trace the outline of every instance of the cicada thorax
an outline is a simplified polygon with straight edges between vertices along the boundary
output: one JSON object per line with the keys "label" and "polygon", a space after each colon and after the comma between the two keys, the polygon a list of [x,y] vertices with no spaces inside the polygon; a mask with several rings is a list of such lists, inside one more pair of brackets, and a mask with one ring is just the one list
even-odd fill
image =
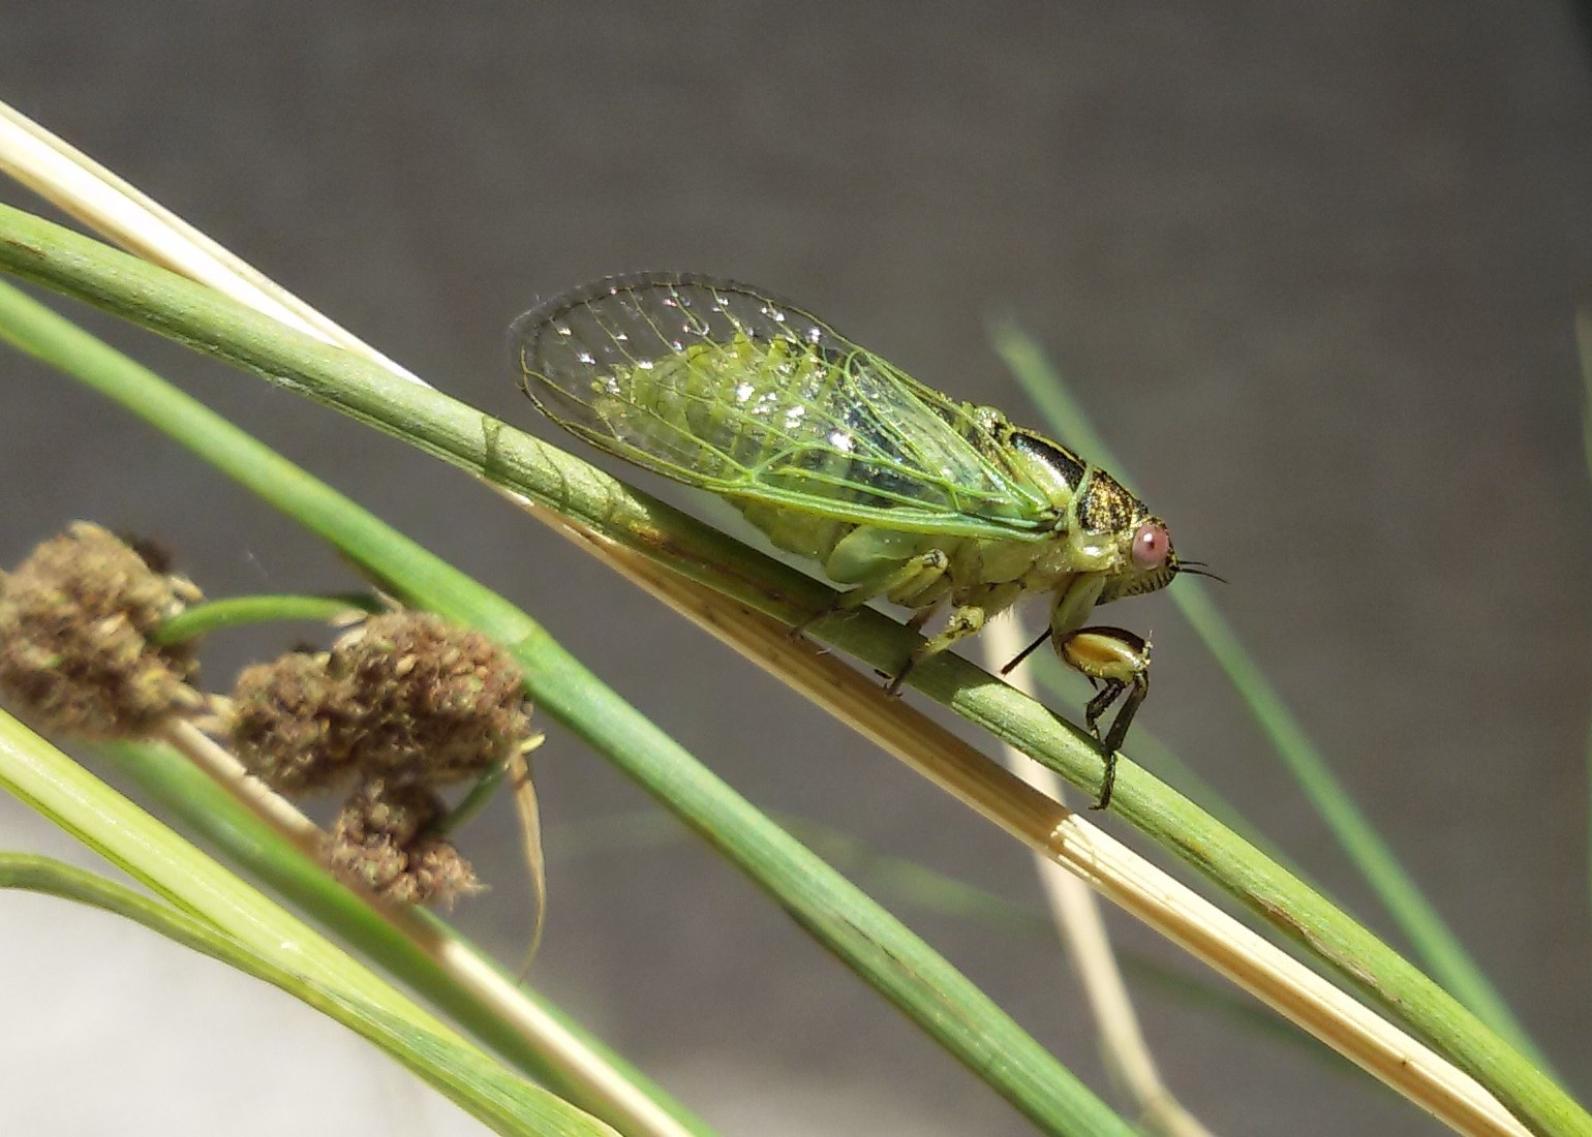
{"label": "cicada thorax", "polygon": [[1148,515],[1145,505],[1104,469],[1083,459],[1060,443],[1015,426],[1000,433],[1003,447],[1016,471],[1047,496],[1056,513],[1055,536],[1060,540],[1049,552],[1047,567],[1059,574],[1094,572],[1110,573],[1120,569],[1135,527]]}

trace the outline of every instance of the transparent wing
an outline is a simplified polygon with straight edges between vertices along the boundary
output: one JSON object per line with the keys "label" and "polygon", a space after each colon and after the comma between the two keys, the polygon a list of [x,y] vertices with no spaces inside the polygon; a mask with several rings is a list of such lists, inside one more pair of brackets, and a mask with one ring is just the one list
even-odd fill
{"label": "transparent wing", "polygon": [[738,284],[679,274],[643,274],[603,279],[555,298],[520,317],[511,330],[525,391],[552,420],[600,448],[667,476],[732,498],[784,507],[851,522],[954,535],[1043,539],[1055,518],[1048,500],[1013,475],[985,424],[967,407],[929,389],[812,316]]}

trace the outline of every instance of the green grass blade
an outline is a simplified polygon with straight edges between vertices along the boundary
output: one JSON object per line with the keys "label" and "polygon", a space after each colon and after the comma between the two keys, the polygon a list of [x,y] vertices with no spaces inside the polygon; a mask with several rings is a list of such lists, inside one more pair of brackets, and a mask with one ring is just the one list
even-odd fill
{"label": "green grass blade", "polygon": [[218,631],[260,623],[297,621],[302,622],[331,623],[352,613],[381,611],[379,600],[369,594],[350,593],[335,596],[281,595],[257,595],[220,599],[197,604],[164,623],[151,638],[156,644],[166,645],[180,643]]}
{"label": "green grass blade", "polygon": [[[631,488],[561,450],[502,425],[442,394],[396,379],[382,368],[294,333],[211,291],[22,212],[0,207],[0,268],[83,300],[271,379],[403,439],[470,472],[500,482],[612,539],[779,620],[792,624],[831,605],[835,591]],[[1435,1044],[1542,1134],[1592,1134],[1592,1120],[1563,1090],[1467,1009],[1352,919],[1195,806],[1123,758],[1111,811],[1210,877],[1377,1000],[1386,1012]],[[909,685],[1091,792],[1097,787],[1101,766],[1093,738],[964,659],[946,652],[913,672]],[[893,669],[921,639],[881,614],[866,610],[814,626],[815,637],[876,667]],[[114,372],[97,385],[163,429],[180,415],[143,387],[127,392]],[[231,473],[225,456],[204,449],[203,427],[171,425],[185,442]],[[316,526],[358,558],[362,535]],[[426,569],[411,583],[432,586]]]}
{"label": "green grass blade", "polygon": [[[102,743],[98,748],[148,796],[242,870],[405,983],[526,1074],[594,1113],[608,1114],[620,1132],[648,1132],[617,1112],[611,1102],[596,1094],[557,1057],[535,1048],[489,1004],[459,986],[441,966],[383,915],[375,911],[192,762],[169,747],[153,742]],[[572,1023],[565,1014],[527,986],[520,992],[542,1012],[576,1035],[583,1046],[668,1113],[686,1132],[711,1137],[713,1133],[621,1058]],[[414,914],[438,936],[463,949],[481,954],[443,921],[422,909]]]}
{"label": "green grass blade", "polygon": [[[1358,806],[1223,616],[1200,580],[1186,579],[1167,592],[1210,651],[1318,812],[1436,979],[1505,1039],[1546,1070],[1547,1064],[1503,998],[1436,911]],[[1127,482],[1125,466],[1112,453],[1037,342],[1014,324],[1002,323],[992,330],[993,346],[1038,408],[1047,427]]]}
{"label": "green grass blade", "polygon": [[371,1040],[500,1134],[558,1137],[612,1137],[614,1130],[546,1091],[515,1076],[308,927],[231,874],[4,713],[0,711],[0,785],[166,899],[166,903],[151,900],[77,870],[10,855],[0,862],[0,885],[41,889],[116,911],[276,985]]}
{"label": "green grass blade", "polygon": [[[808,819],[780,816],[781,823],[868,890],[914,908],[991,927],[1040,936],[1055,942],[1055,917],[1049,909],[1017,902],[906,858],[879,851],[855,837]],[[1224,981],[1213,981],[1167,965],[1151,955],[1119,947],[1113,952],[1132,981],[1152,986],[1170,1000],[1192,1008],[1206,1010],[1241,1029],[1295,1049],[1342,1075],[1354,1075],[1358,1070],[1342,1056],[1280,1018]],[[664,836],[643,830],[639,839],[657,845]]]}
{"label": "green grass blade", "polygon": [[[882,851],[853,835],[805,817],[774,812],[773,819],[868,892],[895,907],[968,922],[1001,934],[1032,935],[1055,941],[1055,919],[1048,909],[1008,898],[912,860]],[[1303,1033],[1225,981],[1191,973],[1130,948],[1116,951],[1125,973],[1161,992],[1169,1001],[1211,1013],[1248,1033],[1263,1036],[1309,1057],[1337,1073],[1358,1078],[1358,1069],[1336,1052]],[[550,861],[565,864],[600,856],[632,856],[674,848],[689,837],[674,819],[653,810],[638,809],[549,828]]]}
{"label": "green grass blade", "polygon": [[[1135,723],[1133,737],[1137,758],[1183,794],[1199,804],[1233,831],[1291,872],[1301,876],[1298,866],[1292,863],[1283,851],[1268,840],[1194,769],[1183,761],[1172,748],[1147,728]],[[1066,669],[1056,655],[1042,652],[1034,654],[1024,665],[1033,669],[1034,676],[1043,688],[1064,705],[1077,705],[1089,696],[1068,688],[1083,685],[1077,672]]]}
{"label": "green grass blade", "polygon": [[[527,691],[540,711],[563,723],[651,792],[757,882],[823,944],[1047,1133],[1127,1135],[1132,1129],[961,974],[879,906],[774,824],[599,680],[526,615],[143,368],[18,292],[0,284],[0,334],[121,403],[341,549],[401,597],[491,635],[511,651],[525,672]],[[490,438],[479,415],[470,414],[470,432],[480,445]]]}

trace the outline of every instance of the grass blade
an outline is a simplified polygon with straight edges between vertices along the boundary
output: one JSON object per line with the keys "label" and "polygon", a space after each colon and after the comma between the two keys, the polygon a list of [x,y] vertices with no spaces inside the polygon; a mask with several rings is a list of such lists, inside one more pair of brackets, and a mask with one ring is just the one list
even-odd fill
{"label": "grass blade", "polygon": [[[1037,850],[1031,856],[1051,912],[1055,932],[1085,997],[1102,1055],[1113,1074],[1131,1098],[1143,1126],[1164,1137],[1212,1137],[1211,1132],[1171,1091],[1146,1037],[1141,1019],[1125,979],[1118,949],[1106,927],[1103,904],[1088,880],[1063,869],[1049,856]],[[1064,800],[1063,784],[1055,772],[1028,762],[1025,755],[1008,744],[1002,747],[1002,764],[1040,792],[1059,801]],[[1018,655],[1026,637],[1014,620],[986,629],[980,647],[985,662],[994,668]],[[1009,682],[1031,696],[1037,693],[1031,673],[1018,673]]]}
{"label": "grass blade", "polygon": [[7,857],[0,865],[0,884],[43,889],[119,912],[279,986],[370,1039],[499,1133],[556,1137],[611,1137],[614,1130],[544,1090],[517,1078],[343,952],[143,812],[9,716],[0,711],[0,785],[166,899],[153,902],[61,865],[59,872],[37,859]]}
{"label": "grass blade", "polygon": [[[587,1034],[536,992],[521,987],[513,1003],[498,994],[513,981],[477,981],[486,958],[437,916],[418,908],[379,911],[338,881],[233,786],[222,782],[195,761],[203,755],[152,742],[121,742],[99,747],[142,791],[246,873],[408,985],[523,1072],[634,1137],[713,1137],[713,1133],[620,1057]],[[280,810],[293,812],[290,802],[272,797]]]}

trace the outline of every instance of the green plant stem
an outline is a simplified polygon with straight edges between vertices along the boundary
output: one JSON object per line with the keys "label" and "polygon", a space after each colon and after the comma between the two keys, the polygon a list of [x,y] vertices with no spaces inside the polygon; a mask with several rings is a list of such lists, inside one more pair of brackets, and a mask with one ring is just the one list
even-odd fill
{"label": "green plant stem", "polygon": [[[1016,902],[906,858],[879,851],[858,838],[808,819],[779,815],[781,824],[871,891],[921,910],[985,925],[1055,939],[1055,916],[1047,909]],[[1256,1033],[1309,1056],[1343,1076],[1354,1076],[1358,1069],[1341,1055],[1225,983],[1191,975],[1148,954],[1118,947],[1114,953],[1135,983],[1148,983],[1179,1004],[1210,1010],[1249,1033]],[[638,836],[651,846],[667,844],[670,834],[643,832]],[[560,842],[569,854],[572,841],[562,837]]]}
{"label": "green plant stem", "polygon": [[[171,907],[155,902],[108,905],[198,947],[275,983],[372,1039],[500,1133],[596,1137],[614,1131],[551,1094],[514,1077],[429,1014],[308,927],[218,865],[9,716],[0,711],[0,786],[160,895]],[[52,883],[40,863],[10,858],[0,872],[0,883],[39,887]],[[77,900],[112,900],[105,887],[87,887],[79,880],[74,888]],[[53,884],[73,886],[57,876]]]}
{"label": "green plant stem", "polygon": [[[1303,875],[1280,848],[1271,842],[1244,818],[1236,807],[1214,789],[1167,744],[1136,721],[1133,732],[1134,743],[1142,761],[1178,791],[1199,804],[1225,825],[1283,867],[1303,879]],[[1054,654],[1037,653],[1026,665],[1034,668],[1034,676],[1046,692],[1058,699],[1079,699],[1079,694],[1069,688],[1082,685],[1078,673],[1066,668]]]}
{"label": "green plant stem", "polygon": [[508,766],[500,762],[492,767],[473,784],[463,798],[443,816],[439,818],[429,826],[427,831],[435,836],[441,837],[457,832],[471,821],[495,795],[507,776]]}
{"label": "green plant stem", "polygon": [[46,857],[0,853],[0,887],[29,891],[82,904],[128,919],[178,944],[215,959],[282,990],[385,1049],[404,1066],[434,1084],[456,1102],[493,1129],[502,1134],[585,1134],[589,1137],[613,1136],[614,1130],[590,1118],[578,1125],[558,1124],[559,1118],[541,1119],[538,1099],[547,1093],[519,1077],[481,1053],[402,1022],[366,1001],[350,998],[272,962],[191,915],[87,871]]}
{"label": "green plant stem", "polygon": [[[498,482],[776,618],[793,624],[827,608],[835,591],[634,490],[558,449],[496,422],[444,395],[397,379],[380,367],[297,334],[213,292],[20,211],[0,207],[0,268],[81,299],[248,369],[397,436],[464,469]],[[1360,925],[1192,804],[1125,759],[1120,763],[1112,811],[1199,869],[1307,947],[1458,1063],[1541,1134],[1592,1134],[1592,1119],[1559,1087],[1457,1001]],[[1090,736],[965,660],[947,653],[913,671],[910,685],[1055,770],[1076,786],[1093,793],[1102,771]],[[896,668],[919,638],[878,613],[867,611],[814,624],[814,636],[883,670]],[[88,380],[229,471],[225,456],[211,453],[202,435],[142,389]],[[542,702],[555,715],[587,710],[578,681],[551,675]],[[672,780],[673,772],[623,757],[634,741],[621,732],[603,740],[621,751],[617,759],[638,778]],[[678,805],[695,812],[708,804],[712,788],[691,784]],[[360,536],[316,526],[359,560]],[[429,568],[409,578],[411,596],[430,586]],[[693,823],[707,828],[731,818],[709,812]],[[14,339],[19,318],[13,310],[5,317]]]}
{"label": "green plant stem", "polygon": [[[1208,649],[1315,808],[1437,980],[1488,1025],[1538,1066],[1548,1070],[1547,1063],[1498,991],[1468,953],[1333,772],[1329,764],[1240,640],[1200,580],[1185,579],[1167,593]],[[1037,342],[1010,322],[994,326],[991,336],[995,349],[1039,409],[1047,427],[1132,484],[1126,469],[1112,453]]]}
{"label": "green plant stem", "polygon": [[150,639],[159,645],[171,645],[202,637],[216,631],[254,624],[272,622],[302,622],[331,623],[356,612],[380,612],[380,602],[368,594],[351,593],[331,596],[297,595],[259,595],[221,599],[198,604],[165,622]]}
{"label": "green plant stem", "polygon": [[[1132,1130],[997,1006],[900,923],[769,820],[606,686],[526,615],[137,364],[11,288],[0,284],[0,335],[119,402],[329,541],[405,600],[490,634],[515,655],[538,710],[563,723],[647,789],[765,889],[803,926],[1048,1134],[1129,1135]],[[470,413],[471,433],[479,446],[487,443],[480,416]]]}

